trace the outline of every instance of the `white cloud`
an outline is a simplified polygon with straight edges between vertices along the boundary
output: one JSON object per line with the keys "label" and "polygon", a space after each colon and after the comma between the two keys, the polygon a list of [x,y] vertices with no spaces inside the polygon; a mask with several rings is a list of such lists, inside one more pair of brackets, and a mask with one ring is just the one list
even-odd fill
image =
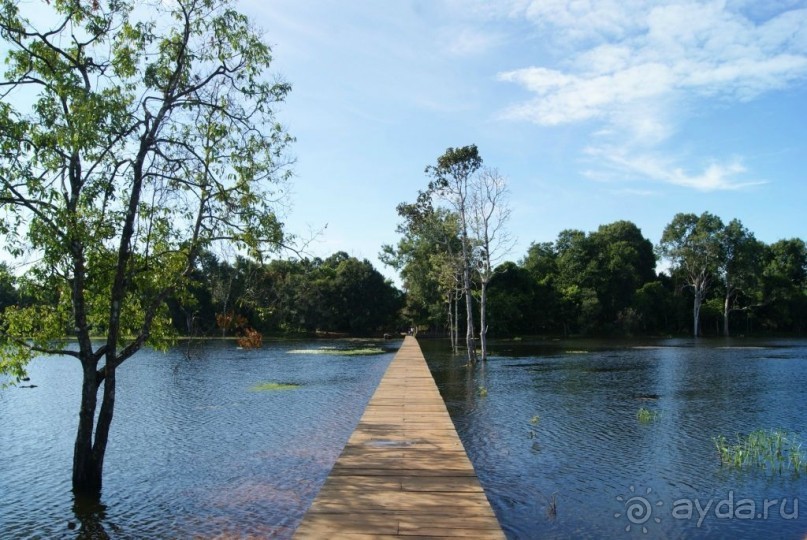
{"label": "white cloud", "polygon": [[[654,154],[638,154],[615,147],[590,147],[586,151],[590,156],[611,167],[622,179],[626,173],[630,173],[630,179],[666,183],[703,192],[737,190],[768,183],[761,180],[747,181],[740,178],[748,171],[740,158],[733,158],[723,163],[713,162],[709,163],[697,172],[689,172],[676,165],[675,160]],[[589,171],[589,176],[600,179],[612,179],[614,175],[605,177],[600,173]]]}
{"label": "white cloud", "polygon": [[[624,154],[637,153],[636,144],[644,148],[662,143],[678,130],[686,119],[686,105],[706,99],[719,99],[724,102],[749,101],[767,92],[787,88],[807,78],[807,8],[769,14],[764,20],[752,19],[743,12],[749,5],[716,0],[710,2],[630,0],[535,0],[523,7],[523,16],[549,31],[545,33],[563,46],[572,48],[560,66],[534,66],[498,73],[499,80],[517,84],[532,94],[532,98],[507,107],[503,116],[549,126],[587,121],[598,121],[597,137],[619,140]],[[658,172],[651,175],[654,179],[703,191],[733,189],[751,184],[740,180],[746,171],[739,163],[715,164],[692,176],[673,166],[664,176]],[[633,170],[644,161],[639,157],[623,164]]]}
{"label": "white cloud", "polygon": [[540,124],[551,125],[604,117],[608,118],[628,104],[663,95],[674,88],[674,76],[666,65],[656,63],[631,66],[615,72],[592,75],[568,75],[562,72],[543,68],[528,68],[499,74],[500,80],[518,83],[539,96],[530,102],[511,108],[506,115],[512,118],[522,117]]}
{"label": "white cloud", "polygon": [[[608,117],[616,107],[677,92],[751,99],[764,92],[782,88],[807,77],[807,51],[788,45],[800,42],[807,30],[807,9],[800,18],[786,13],[758,28],[740,15],[726,12],[719,2],[704,6],[691,4],[659,6],[646,13],[646,31],[616,43],[606,43],[580,51],[573,57],[573,67],[567,70],[533,67],[499,73],[499,80],[517,83],[537,95],[539,103],[529,101],[510,110],[532,121],[550,125],[599,117]],[[553,20],[561,24],[565,19],[555,15]],[[547,9],[548,4],[541,3],[541,9]],[[552,5],[564,2],[553,0]]]}
{"label": "white cloud", "polygon": [[621,39],[642,27],[642,18],[635,16],[645,9],[648,2],[640,0],[533,0],[524,6],[524,13],[527,18],[540,26],[551,28],[560,28],[563,32],[563,39],[579,41],[594,39]]}

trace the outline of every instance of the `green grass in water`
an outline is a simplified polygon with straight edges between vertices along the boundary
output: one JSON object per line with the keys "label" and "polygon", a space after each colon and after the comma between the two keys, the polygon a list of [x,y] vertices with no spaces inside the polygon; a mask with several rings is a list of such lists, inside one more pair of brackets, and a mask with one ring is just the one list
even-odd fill
{"label": "green grass in water", "polygon": [[254,385],[249,389],[252,391],[273,391],[290,390],[294,389],[299,388],[300,385],[294,384],[271,382],[265,382]]}
{"label": "green grass in water", "polygon": [[387,351],[380,348],[374,347],[368,347],[370,348],[347,349],[328,348],[310,349],[298,349],[287,351],[291,354],[327,355],[338,356],[363,356],[383,354]]}
{"label": "green grass in water", "polygon": [[659,418],[660,414],[658,411],[653,410],[642,407],[637,411],[637,418],[639,422],[646,423],[654,422]]}
{"label": "green grass in water", "polygon": [[738,469],[761,469],[781,473],[785,471],[791,471],[796,474],[807,471],[807,457],[801,448],[801,442],[797,436],[780,429],[773,429],[767,430],[759,429],[743,437],[738,435],[735,444],[729,443],[724,435],[712,438],[719,455],[722,465]]}

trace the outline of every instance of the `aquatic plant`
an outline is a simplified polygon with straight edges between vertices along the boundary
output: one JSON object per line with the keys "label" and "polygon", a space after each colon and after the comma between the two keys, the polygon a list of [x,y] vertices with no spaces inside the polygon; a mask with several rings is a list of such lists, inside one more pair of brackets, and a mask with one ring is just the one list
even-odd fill
{"label": "aquatic plant", "polygon": [[637,413],[637,418],[639,422],[644,423],[648,423],[656,421],[660,416],[660,412],[655,410],[644,408],[646,407],[641,407]]}
{"label": "aquatic plant", "polygon": [[285,383],[269,382],[263,382],[255,385],[250,388],[251,391],[270,391],[289,390],[299,388],[300,385],[296,384]]}
{"label": "aquatic plant", "polygon": [[553,493],[547,507],[547,516],[550,520],[557,518],[557,493]]}
{"label": "aquatic plant", "polygon": [[533,439],[537,436],[538,432],[537,431],[537,427],[540,422],[540,416],[536,414],[530,420],[530,425],[528,433],[529,439]]}
{"label": "aquatic plant", "polygon": [[807,458],[802,451],[800,442],[797,436],[780,429],[772,429],[768,430],[758,429],[743,437],[738,435],[735,443],[730,444],[722,434],[712,438],[717,450],[722,465],[739,469],[762,469],[780,473],[789,470],[797,474],[807,471]]}

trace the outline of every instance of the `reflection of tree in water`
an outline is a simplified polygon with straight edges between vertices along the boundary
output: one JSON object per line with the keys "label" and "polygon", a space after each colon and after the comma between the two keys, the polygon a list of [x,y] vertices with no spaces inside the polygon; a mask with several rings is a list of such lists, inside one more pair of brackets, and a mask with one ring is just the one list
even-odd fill
{"label": "reflection of tree in water", "polygon": [[[104,527],[103,523],[106,518],[106,506],[97,501],[87,498],[76,496],[74,500],[73,511],[79,523],[77,539],[82,540],[106,540],[110,538]],[[71,528],[75,527],[75,523],[71,522]]]}

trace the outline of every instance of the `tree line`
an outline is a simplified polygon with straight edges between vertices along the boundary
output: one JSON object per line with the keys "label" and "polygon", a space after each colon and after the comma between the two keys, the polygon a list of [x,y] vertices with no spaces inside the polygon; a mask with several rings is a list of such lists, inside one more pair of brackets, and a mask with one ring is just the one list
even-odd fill
{"label": "tree line", "polygon": [[[231,261],[224,260],[209,251],[203,253],[189,277],[187,290],[166,298],[164,306],[167,322],[174,330],[166,332],[175,336],[243,337],[253,331],[270,335],[285,335],[327,333],[339,333],[355,336],[373,336],[395,332],[406,324],[399,319],[405,296],[367,260],[360,260],[343,252],[338,252],[326,258],[278,259],[263,263],[239,255]],[[33,292],[38,286],[29,276],[15,277],[4,264],[0,264],[0,313],[6,306],[21,309],[35,305],[40,301]],[[69,316],[62,319],[62,335],[69,335],[71,322]]]}
{"label": "tree line", "polygon": [[482,359],[486,358],[486,334],[502,337],[518,335],[723,335],[778,332],[801,333],[807,329],[807,252],[802,239],[784,239],[769,245],[760,241],[736,218],[727,223],[711,213],[677,213],[665,228],[658,244],[654,246],[635,224],[624,220],[601,226],[595,231],[563,230],[554,242],[532,243],[520,262],[501,262],[512,246],[506,227],[510,215],[505,178],[496,170],[484,167],[476,145],[449,149],[425,169],[428,182],[415,201],[398,204],[400,240],[394,245],[383,245],[380,259],[399,272],[407,296],[401,317],[433,333],[447,333],[456,352],[459,332],[464,329],[469,360],[474,361],[477,336]]}
{"label": "tree line", "polygon": [[[504,262],[495,269],[488,287],[489,331],[496,337],[531,335],[700,335],[724,336],[757,333],[803,333],[807,328],[807,248],[801,238],[783,239],[768,245],[760,241],[736,218],[727,223],[707,211],[700,215],[679,212],[667,225],[658,244],[654,246],[635,224],[624,220],[600,226],[596,231],[563,230],[553,242],[532,243],[524,257],[518,262]],[[395,253],[407,255],[399,264],[406,291],[405,316],[438,334],[452,322],[447,314],[450,300],[442,292],[439,250],[426,240],[428,235],[405,225],[399,229],[404,233]],[[453,221],[449,213],[438,213],[432,218],[446,228]]]}
{"label": "tree line", "polygon": [[[247,327],[267,334],[312,334],[318,332],[342,333],[354,336],[378,335],[393,332],[400,327],[399,313],[403,303],[403,294],[366,259],[360,260],[343,252],[338,252],[326,258],[279,259],[264,263],[237,256],[233,262],[221,261],[211,253],[204,254],[194,274],[194,285],[184,298],[174,297],[169,303],[173,322],[178,333],[185,335],[230,335]],[[222,324],[222,316],[227,320],[239,320],[241,325]]]}

